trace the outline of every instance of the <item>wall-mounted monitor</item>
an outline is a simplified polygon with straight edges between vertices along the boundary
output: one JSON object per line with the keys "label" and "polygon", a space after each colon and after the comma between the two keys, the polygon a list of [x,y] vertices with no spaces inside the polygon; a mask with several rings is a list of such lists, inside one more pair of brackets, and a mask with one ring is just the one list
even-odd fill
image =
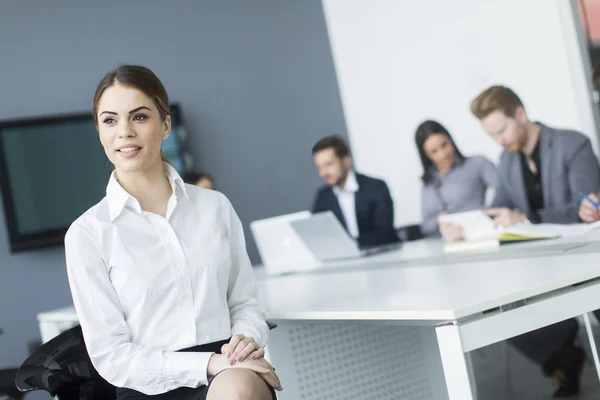
{"label": "wall-mounted monitor", "polygon": [[[0,190],[2,194],[6,224],[11,252],[16,252],[56,245],[62,245],[66,231],[74,220],[104,197],[107,183],[113,168],[106,157],[99,141],[92,113],[0,121]],[[172,129],[170,137],[163,142],[163,153],[180,173],[185,171],[184,150],[184,132],[180,106],[171,105]]]}

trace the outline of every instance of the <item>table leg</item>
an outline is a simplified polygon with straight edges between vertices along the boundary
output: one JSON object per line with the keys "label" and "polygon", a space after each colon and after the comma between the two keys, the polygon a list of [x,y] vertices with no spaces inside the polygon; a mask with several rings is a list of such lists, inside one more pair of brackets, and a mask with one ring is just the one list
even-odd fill
{"label": "table leg", "polygon": [[595,341],[589,318],[589,313],[584,313],[583,316],[584,322],[586,329],[590,345],[590,347],[597,373],[600,381],[600,361],[599,359]]}
{"label": "table leg", "polygon": [[441,325],[436,327],[436,332],[442,363],[448,394],[449,400],[476,400],[471,383],[470,374],[462,344],[458,327],[456,324]]}

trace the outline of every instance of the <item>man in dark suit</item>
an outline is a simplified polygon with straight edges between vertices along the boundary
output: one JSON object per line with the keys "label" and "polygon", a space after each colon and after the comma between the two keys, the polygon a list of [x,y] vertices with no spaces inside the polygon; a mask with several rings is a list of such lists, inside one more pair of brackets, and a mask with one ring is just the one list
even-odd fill
{"label": "man in dark suit", "polygon": [[[554,128],[530,120],[520,98],[509,88],[502,86],[492,86],[481,93],[471,102],[471,110],[474,116],[479,119],[485,131],[504,148],[498,168],[499,181],[492,209],[486,211],[495,221],[497,225],[508,226],[529,220],[533,223],[578,223],[579,192],[586,193],[597,190],[600,179],[600,169],[589,139],[579,132]],[[553,399],[571,399],[579,393],[579,383],[585,359],[584,351],[575,344],[578,328],[576,320],[570,319],[509,339],[511,344],[530,359],[542,367],[543,374],[556,378],[559,386],[554,395]]]}
{"label": "man in dark suit", "polygon": [[328,211],[332,211],[340,221],[350,235],[357,240],[360,247],[371,247],[400,241],[394,229],[394,220],[393,201],[387,186],[384,181],[356,173],[352,170],[352,161],[346,141],[342,137],[333,135],[321,139],[313,146],[312,153],[319,173],[325,184],[317,193],[312,209],[313,213]]}

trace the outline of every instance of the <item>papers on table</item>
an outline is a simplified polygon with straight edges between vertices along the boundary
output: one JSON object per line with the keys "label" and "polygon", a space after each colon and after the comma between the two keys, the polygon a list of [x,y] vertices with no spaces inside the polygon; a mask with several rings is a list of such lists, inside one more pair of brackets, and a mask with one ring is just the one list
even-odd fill
{"label": "papers on table", "polygon": [[445,247],[446,252],[454,252],[471,251],[499,247],[500,243],[509,242],[546,239],[562,237],[572,237],[584,235],[600,227],[600,222],[588,224],[569,224],[565,225],[555,224],[533,224],[527,222],[508,227],[494,227],[493,220],[480,210],[439,216],[441,223],[447,222],[462,226],[464,240],[456,243],[448,243]]}
{"label": "papers on table", "polygon": [[450,223],[461,226],[463,230],[463,236],[464,240],[475,240],[487,238],[493,238],[498,236],[499,230],[495,227],[492,219],[481,211],[479,210],[466,212],[442,215],[439,218],[440,223]]}

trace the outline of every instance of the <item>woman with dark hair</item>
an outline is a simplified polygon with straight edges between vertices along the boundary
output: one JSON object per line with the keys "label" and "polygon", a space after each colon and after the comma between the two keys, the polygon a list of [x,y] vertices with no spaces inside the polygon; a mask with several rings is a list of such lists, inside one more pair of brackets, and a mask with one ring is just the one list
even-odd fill
{"label": "woman with dark hair", "polygon": [[257,301],[255,279],[246,251],[242,225],[229,200],[221,193],[185,184],[174,168],[161,159],[161,144],[171,131],[168,95],[163,85],[153,72],[142,66],[125,65],[117,68],[106,75],[97,87],[93,110],[100,141],[114,169],[107,186],[106,197],[76,220],[68,230],[65,240],[67,270],[74,303],[91,360],[101,376],[117,388],[117,399],[204,400],[230,399],[267,400],[275,399],[274,388],[282,389],[273,367],[264,358],[268,329],[264,314]]}
{"label": "woman with dark hair", "polygon": [[436,121],[428,120],[419,125],[415,134],[415,141],[423,168],[422,210],[423,221],[421,227],[422,233],[426,235],[440,231],[446,239],[451,241],[460,239],[462,235],[462,229],[455,225],[445,224],[439,227],[438,218],[440,214],[461,212],[475,210],[484,208],[487,188],[495,188],[497,181],[497,174],[495,166],[487,159],[481,156],[465,157],[461,153],[447,129]]}

